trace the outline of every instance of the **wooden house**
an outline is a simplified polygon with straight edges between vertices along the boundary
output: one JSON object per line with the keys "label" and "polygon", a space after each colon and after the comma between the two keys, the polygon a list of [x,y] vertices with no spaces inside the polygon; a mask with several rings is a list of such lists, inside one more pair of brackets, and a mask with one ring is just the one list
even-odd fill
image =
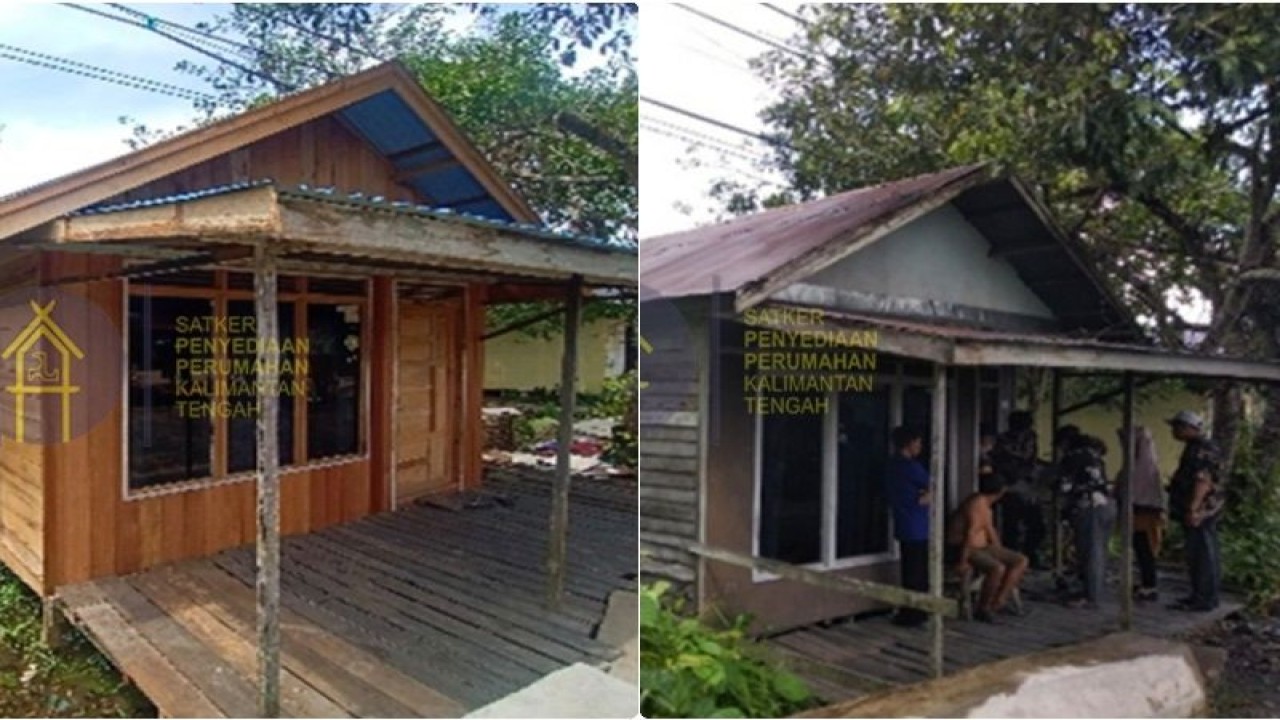
{"label": "wooden house", "polygon": [[[693,607],[753,615],[759,632],[770,633],[901,604],[954,617],[956,605],[941,596],[941,533],[933,532],[932,593],[907,593],[898,587],[898,559],[882,482],[891,428],[906,423],[926,430],[926,457],[936,488],[932,528],[975,486],[979,425],[1002,426],[1014,404],[1015,373],[1019,367],[1045,367],[1061,373],[1108,373],[1129,390],[1140,377],[1176,375],[1270,381],[1280,380],[1280,364],[1161,351],[1147,341],[1075,241],[1056,228],[1049,213],[1020,182],[979,164],[825,197],[641,242],[641,468],[641,567],[647,580],[666,579],[695,600]],[[856,357],[837,372],[798,374],[788,362],[822,368],[822,357]],[[934,667],[941,671],[941,623],[936,623]]]}
{"label": "wooden house", "polygon": [[[390,63],[274,102],[0,199],[0,295],[5,295],[0,346],[9,346],[32,323],[56,328],[5,352],[4,436],[0,443],[0,559],[43,597],[70,583],[136,571],[169,561],[204,556],[255,540],[256,415],[255,254],[269,253],[277,277],[279,525],[283,534],[305,533],[398,507],[427,494],[476,488],[482,480],[480,456],[485,307],[492,302],[561,298],[572,305],[596,288],[627,288],[636,285],[636,250],[550,231],[400,64]],[[22,393],[23,382],[39,384],[41,370],[74,391]]]}

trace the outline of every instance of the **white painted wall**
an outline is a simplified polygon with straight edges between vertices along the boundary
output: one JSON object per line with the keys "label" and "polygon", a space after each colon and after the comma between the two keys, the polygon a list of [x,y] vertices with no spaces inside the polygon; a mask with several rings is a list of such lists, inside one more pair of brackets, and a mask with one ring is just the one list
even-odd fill
{"label": "white painted wall", "polygon": [[864,249],[816,273],[803,282],[841,289],[900,297],[925,299],[1052,319],[1052,313],[1019,278],[1011,264],[1002,259],[989,257],[990,244],[952,205],[948,204],[893,232]]}

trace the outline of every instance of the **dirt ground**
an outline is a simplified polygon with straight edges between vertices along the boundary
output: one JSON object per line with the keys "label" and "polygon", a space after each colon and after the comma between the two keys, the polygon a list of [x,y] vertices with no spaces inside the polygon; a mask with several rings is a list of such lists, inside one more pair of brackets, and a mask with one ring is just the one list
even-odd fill
{"label": "dirt ground", "polygon": [[1214,687],[1211,699],[1211,717],[1228,718],[1280,718],[1280,617],[1274,613],[1266,616],[1251,612],[1241,612],[1224,619],[1214,628],[1191,640],[1227,651],[1227,663],[1219,683]]}

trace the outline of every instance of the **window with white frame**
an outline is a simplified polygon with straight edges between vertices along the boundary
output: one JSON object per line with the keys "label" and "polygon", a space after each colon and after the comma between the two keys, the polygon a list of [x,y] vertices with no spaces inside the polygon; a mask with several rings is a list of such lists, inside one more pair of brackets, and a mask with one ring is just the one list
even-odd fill
{"label": "window with white frame", "polygon": [[925,377],[915,377],[902,365],[883,364],[889,372],[877,377],[873,391],[830,394],[814,398],[827,400],[819,414],[763,414],[756,417],[755,478],[756,506],[755,553],[762,557],[819,568],[839,568],[892,559],[896,553],[883,477],[890,451],[890,429],[899,424],[912,424],[928,435],[932,394]]}

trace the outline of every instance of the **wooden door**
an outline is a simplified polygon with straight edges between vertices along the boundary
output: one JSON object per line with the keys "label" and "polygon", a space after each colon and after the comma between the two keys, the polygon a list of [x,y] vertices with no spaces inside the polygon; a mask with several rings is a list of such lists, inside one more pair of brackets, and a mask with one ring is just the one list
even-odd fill
{"label": "wooden door", "polygon": [[397,349],[396,404],[396,503],[400,505],[429,494],[451,492],[459,489],[458,439],[460,430],[461,376],[460,352],[462,299],[428,301],[402,300],[399,306]]}

